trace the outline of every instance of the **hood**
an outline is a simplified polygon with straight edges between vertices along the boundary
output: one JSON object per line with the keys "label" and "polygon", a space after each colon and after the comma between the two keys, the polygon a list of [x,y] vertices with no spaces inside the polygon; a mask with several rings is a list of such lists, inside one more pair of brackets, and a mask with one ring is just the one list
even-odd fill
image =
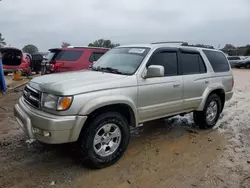
{"label": "hood", "polygon": [[32,87],[42,92],[49,93],[57,95],[72,95],[100,90],[108,89],[110,88],[125,87],[127,82],[121,82],[121,80],[130,77],[123,75],[115,74],[86,70],[82,71],[63,73],[51,74],[38,77],[32,79],[29,84]]}

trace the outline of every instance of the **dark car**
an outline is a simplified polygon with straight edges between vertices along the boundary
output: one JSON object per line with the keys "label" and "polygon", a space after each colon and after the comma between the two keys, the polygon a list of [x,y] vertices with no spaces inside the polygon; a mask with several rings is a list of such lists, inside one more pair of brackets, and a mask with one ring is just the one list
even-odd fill
{"label": "dark car", "polygon": [[228,56],[227,58],[231,66],[231,67],[235,67],[235,66],[238,62],[243,60],[244,59],[239,56]]}
{"label": "dark car", "polygon": [[67,48],[61,48],[49,49],[50,53],[46,56],[44,61],[42,63],[41,73],[44,74],[56,73],[61,72],[76,71],[78,70],[87,69],[104,54],[110,49],[105,48],[89,47],[69,47]]}
{"label": "dark car", "polygon": [[237,68],[245,67],[246,68],[250,68],[250,57],[247,58],[243,60],[238,62],[235,66]]}
{"label": "dark car", "polygon": [[36,53],[32,55],[31,67],[33,72],[36,72],[37,75],[41,70],[41,64],[44,59],[43,55],[40,53]]}

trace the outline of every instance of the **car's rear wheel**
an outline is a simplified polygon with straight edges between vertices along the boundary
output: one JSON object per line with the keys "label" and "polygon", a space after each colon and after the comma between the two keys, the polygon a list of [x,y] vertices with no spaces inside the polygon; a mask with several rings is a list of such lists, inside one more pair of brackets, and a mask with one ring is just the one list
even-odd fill
{"label": "car's rear wheel", "polygon": [[130,139],[130,131],[128,123],[126,119],[120,114],[116,112],[109,112],[98,115],[94,118],[82,131],[78,141],[78,149],[80,154],[80,158],[84,164],[92,168],[103,168],[111,165],[118,161],[122,156],[126,150]]}
{"label": "car's rear wheel", "polygon": [[205,129],[212,128],[217,122],[218,121],[222,106],[220,97],[219,96],[215,94],[211,94],[208,98],[204,107],[203,111],[196,111],[193,113],[194,119],[195,124],[201,128],[201,129]]}
{"label": "car's rear wheel", "polygon": [[250,64],[246,64],[248,65],[244,66],[248,69],[250,69]]}

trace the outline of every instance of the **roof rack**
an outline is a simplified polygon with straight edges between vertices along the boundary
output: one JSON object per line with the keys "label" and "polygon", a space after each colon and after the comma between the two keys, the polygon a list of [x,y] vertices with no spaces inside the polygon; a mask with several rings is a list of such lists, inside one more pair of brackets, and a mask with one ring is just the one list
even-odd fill
{"label": "roof rack", "polygon": [[154,42],[150,44],[160,44],[169,43],[172,44],[170,43],[176,44],[180,43],[181,45],[187,42],[181,41],[166,41],[164,42]]}
{"label": "roof rack", "polygon": [[66,48],[83,48],[96,49],[107,49],[107,50],[111,48],[98,47],[84,46],[69,46]]}

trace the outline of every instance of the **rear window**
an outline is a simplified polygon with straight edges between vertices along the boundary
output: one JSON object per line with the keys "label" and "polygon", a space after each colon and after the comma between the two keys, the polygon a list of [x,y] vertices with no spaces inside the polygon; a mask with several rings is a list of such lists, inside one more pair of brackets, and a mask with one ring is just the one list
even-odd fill
{"label": "rear window", "polygon": [[229,65],[227,59],[223,53],[216,51],[203,50],[203,51],[207,57],[210,62],[211,65],[215,73],[216,72],[226,72],[230,70]]}
{"label": "rear window", "polygon": [[98,60],[104,53],[105,52],[93,52],[90,57],[89,61],[93,63],[94,62]]}
{"label": "rear window", "polygon": [[50,60],[61,61],[76,61],[83,53],[83,51],[66,50],[54,50],[56,51],[51,51],[46,57],[46,59]]}
{"label": "rear window", "polygon": [[229,61],[230,60],[241,60],[240,57],[234,56],[229,57],[231,56],[227,57]]}

